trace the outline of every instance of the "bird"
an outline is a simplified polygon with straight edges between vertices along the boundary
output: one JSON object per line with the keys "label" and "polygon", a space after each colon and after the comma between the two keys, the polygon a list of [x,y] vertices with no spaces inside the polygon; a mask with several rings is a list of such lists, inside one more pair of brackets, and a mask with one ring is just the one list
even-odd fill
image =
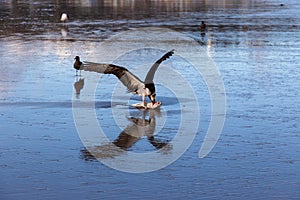
{"label": "bird", "polygon": [[202,21],[200,26],[201,30],[202,30],[206,29],[206,25],[204,21]]}
{"label": "bird", "polygon": [[60,22],[64,22],[63,23],[67,21],[69,17],[67,13],[62,13],[61,16],[60,20],[62,21]]}
{"label": "bird", "polygon": [[78,74],[78,69],[80,72],[81,75],[81,71],[83,67],[83,63],[80,61],[80,57],[78,56],[77,56],[73,59],[75,59],[74,65],[73,66],[76,71],[76,77]]}
{"label": "bird", "polygon": [[135,75],[126,68],[124,67],[113,64],[109,64],[103,63],[104,64],[89,62],[83,62],[82,65],[78,56],[75,57],[76,60],[74,64],[75,69],[82,69],[86,71],[90,71],[95,72],[106,74],[112,74],[116,76],[123,84],[123,85],[127,87],[128,92],[138,95],[142,96],[142,103],[141,105],[147,108],[147,104],[144,98],[148,97],[151,100],[152,106],[161,102],[156,102],[156,94],[155,85],[153,81],[155,73],[161,63],[171,57],[174,53],[174,49],[166,53],[154,63],[148,72],[144,81],[142,81]]}

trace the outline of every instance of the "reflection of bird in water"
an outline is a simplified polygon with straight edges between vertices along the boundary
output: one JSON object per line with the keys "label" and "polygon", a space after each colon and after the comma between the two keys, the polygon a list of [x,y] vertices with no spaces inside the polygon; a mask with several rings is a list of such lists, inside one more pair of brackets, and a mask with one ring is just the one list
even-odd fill
{"label": "reflection of bird in water", "polygon": [[204,21],[202,21],[200,27],[200,29],[201,41],[197,41],[202,45],[206,45],[205,44],[204,38],[205,39],[206,25]]}
{"label": "reflection of bird in water", "polygon": [[69,17],[67,13],[62,13],[61,16],[60,21],[61,19],[61,22],[65,23],[68,19]]}
{"label": "reflection of bird in water", "polygon": [[[153,147],[158,150],[163,149],[162,153],[168,153],[171,147],[168,143],[168,141],[164,141],[157,138],[154,134],[156,126],[156,116],[160,116],[160,110],[151,110],[142,112],[142,118],[130,117],[128,119],[131,123],[119,134],[118,138],[113,141],[112,143],[100,146],[93,147],[88,149],[81,150],[82,156],[83,154],[84,159],[89,160],[93,160],[96,158],[112,158],[121,154],[124,153],[124,150],[128,150],[130,148],[143,137],[146,136],[148,140]],[[149,119],[146,118],[146,113],[149,113]]]}
{"label": "reflection of bird in water", "polygon": [[[78,56],[75,57],[76,60],[74,64],[74,68],[77,69],[81,69],[81,65],[83,70],[90,71],[107,74],[113,74],[118,77],[119,80],[127,87],[128,91],[138,95],[142,96],[142,103],[146,108],[146,103],[145,99],[146,95],[151,101],[153,106],[156,102],[156,97],[155,86],[153,81],[155,72],[160,64],[165,60],[172,56],[175,50],[173,50],[166,53],[159,59],[154,63],[148,72],[144,82],[139,79],[138,77],[133,74],[127,69],[123,67],[112,64],[103,64],[88,62],[81,63]],[[76,63],[76,68],[75,67]]]}
{"label": "reflection of bird in water", "polygon": [[132,123],[127,126],[120,134],[116,140],[112,143],[119,147],[125,150],[131,147],[140,139],[144,136],[146,136],[149,142],[157,149],[159,149],[167,145],[167,142],[160,141],[156,139],[155,140],[154,133],[156,125],[156,120],[155,116],[159,110],[150,110],[149,113],[149,119],[146,119],[146,111],[143,111],[143,113],[142,118],[137,118],[131,117],[127,119]]}
{"label": "reflection of bird in water", "polygon": [[68,14],[64,13],[62,13],[61,16],[60,21],[63,22],[63,25],[61,29],[61,34],[63,38],[67,37],[68,29],[66,24],[65,23],[69,18]]}
{"label": "reflection of bird in water", "polygon": [[61,34],[63,38],[67,37],[68,31],[67,27],[62,27],[61,30]]}
{"label": "reflection of bird in water", "polygon": [[75,84],[74,82],[74,86],[76,93],[76,97],[79,98],[80,92],[82,88],[83,90],[84,84],[84,79],[80,78],[79,80],[76,80]]}
{"label": "reflection of bird in water", "polygon": [[80,60],[79,56],[77,56],[73,59],[75,59],[74,65],[73,66],[76,71],[76,77],[78,74],[78,69],[80,71],[80,75],[81,73],[82,68],[83,70],[83,64]]}

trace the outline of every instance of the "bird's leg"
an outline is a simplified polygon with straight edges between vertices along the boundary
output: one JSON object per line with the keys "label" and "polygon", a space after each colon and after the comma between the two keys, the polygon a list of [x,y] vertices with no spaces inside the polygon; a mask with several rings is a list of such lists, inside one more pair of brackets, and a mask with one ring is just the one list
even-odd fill
{"label": "bird's leg", "polygon": [[142,104],[146,109],[147,105],[145,99],[145,95],[143,93],[142,96]]}

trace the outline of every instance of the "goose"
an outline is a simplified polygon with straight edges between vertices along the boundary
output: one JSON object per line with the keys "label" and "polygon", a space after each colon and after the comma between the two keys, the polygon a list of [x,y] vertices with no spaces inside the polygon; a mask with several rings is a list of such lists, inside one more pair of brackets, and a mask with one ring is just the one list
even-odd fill
{"label": "goose", "polygon": [[174,49],[164,54],[160,59],[159,59],[154,63],[148,72],[144,81],[141,81],[137,76],[130,72],[127,68],[113,64],[109,64],[103,63],[104,64],[89,62],[81,62],[79,56],[76,56],[74,66],[75,69],[82,69],[88,71],[106,74],[112,74],[116,76],[123,84],[123,85],[127,87],[128,91],[136,95],[142,96],[142,106],[146,109],[148,104],[146,103],[145,98],[147,97],[151,100],[152,106],[161,102],[156,102],[156,95],[155,86],[153,81],[155,73],[161,63],[171,57],[174,53]]}
{"label": "goose", "polygon": [[81,73],[80,69],[81,71],[83,67],[82,63],[83,64],[80,60],[80,58],[81,57],[77,56],[73,59],[75,59],[74,65],[73,66],[76,71],[76,77],[78,74],[78,70],[80,71],[80,75]]}

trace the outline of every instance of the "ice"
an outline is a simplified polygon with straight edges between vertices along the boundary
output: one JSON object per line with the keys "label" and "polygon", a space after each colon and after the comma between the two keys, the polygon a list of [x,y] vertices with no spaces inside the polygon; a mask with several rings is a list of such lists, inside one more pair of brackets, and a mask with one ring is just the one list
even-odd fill
{"label": "ice", "polygon": [[[147,199],[185,198],[196,199],[206,198],[225,199],[245,198],[250,199],[291,199],[299,197],[299,119],[299,105],[300,77],[299,62],[300,43],[299,36],[300,18],[299,14],[300,4],[295,0],[280,2],[274,0],[260,1],[229,1],[150,1],[146,4],[141,1],[117,1],[113,4],[107,1],[90,1],[86,4],[77,1],[72,4],[43,1],[32,3],[24,1],[0,1],[0,56],[1,60],[0,87],[0,167],[1,171],[0,190],[0,199],[110,199],[125,199],[131,197]],[[121,50],[118,46],[111,47],[114,51],[106,52],[102,48],[106,41],[126,32],[148,27],[152,29],[166,28],[184,35],[195,42],[204,53],[212,59],[220,73],[225,89],[225,94],[217,87],[213,87],[219,95],[226,96],[226,120],[219,138],[210,137],[209,142],[216,144],[205,157],[200,160],[198,153],[207,133],[212,115],[212,103],[206,80],[213,82],[215,76],[208,77],[194,76],[197,72],[190,63],[180,57],[180,48],[175,49],[175,55],[160,67],[157,74],[157,100],[163,102],[156,114],[138,110],[129,105],[142,101],[140,97],[129,94],[116,77],[83,72],[77,77],[72,66],[75,55],[92,62],[107,62],[112,60],[117,64],[123,65],[143,79],[145,72],[166,49],[147,46],[151,41],[145,39],[146,48],[137,48],[118,57],[113,54]],[[130,167],[126,159],[130,153],[156,153],[151,162],[142,162],[136,157],[136,168],[158,165],[156,159],[173,157],[178,145],[184,146],[183,140],[174,141],[181,126],[181,115],[190,113],[189,108],[195,105],[191,96],[178,99],[174,91],[169,86],[180,82],[178,91],[185,93],[179,78],[169,79],[177,74],[189,83],[189,87],[194,90],[200,111],[199,128],[194,128],[196,121],[192,116],[185,122],[186,128],[181,132],[188,137],[193,131],[197,133],[190,146],[176,161],[162,169],[148,173],[133,174],[121,172],[106,166],[97,160],[97,156],[113,164]],[[89,125],[92,115],[87,114],[88,109],[94,110],[95,126],[100,126],[107,135],[108,141],[104,140],[93,126],[83,130],[88,134],[97,135],[92,142],[93,146],[85,146],[78,133],[78,125]],[[185,46],[189,40],[169,41],[167,45]],[[64,24],[60,23],[60,14],[65,11],[70,17]],[[202,33],[198,27],[203,19],[208,28]],[[74,104],[82,115],[74,121]],[[135,135],[124,135],[124,130],[139,130]],[[155,124],[155,130],[148,126],[152,120]],[[145,125],[140,127],[134,126],[141,121]],[[119,158],[123,159],[118,163],[114,162]],[[94,146],[97,141],[103,142]],[[118,148],[111,143],[119,144]],[[127,43],[120,40],[119,44]]]}

